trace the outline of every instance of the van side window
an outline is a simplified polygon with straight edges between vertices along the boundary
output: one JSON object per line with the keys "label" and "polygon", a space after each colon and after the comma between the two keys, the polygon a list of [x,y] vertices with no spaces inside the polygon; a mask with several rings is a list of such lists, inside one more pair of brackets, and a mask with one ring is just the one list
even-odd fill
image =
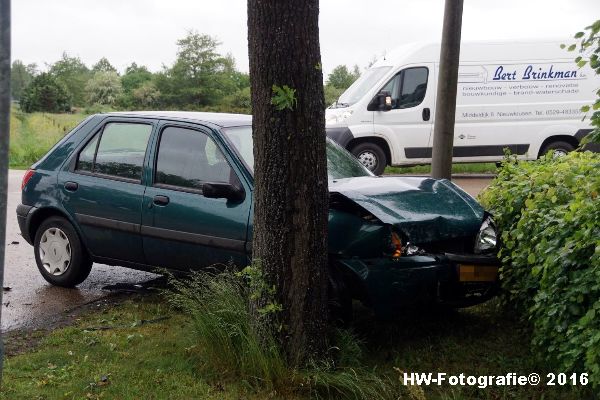
{"label": "van side window", "polygon": [[158,154],[156,163],[155,184],[179,187],[197,190],[201,190],[203,182],[212,182],[229,183],[233,180],[237,180],[231,168],[220,150],[210,137],[199,131],[176,127],[167,127],[162,133],[158,150]]}
{"label": "van side window", "polygon": [[403,70],[394,76],[382,89],[391,93],[392,99],[392,109],[398,109],[411,108],[419,105],[423,100],[426,94],[428,75],[428,69],[425,67],[416,67]]}
{"label": "van side window", "polygon": [[143,163],[150,134],[153,126],[146,124],[122,123],[107,123],[101,132],[88,143],[80,153],[75,170],[141,181]]}

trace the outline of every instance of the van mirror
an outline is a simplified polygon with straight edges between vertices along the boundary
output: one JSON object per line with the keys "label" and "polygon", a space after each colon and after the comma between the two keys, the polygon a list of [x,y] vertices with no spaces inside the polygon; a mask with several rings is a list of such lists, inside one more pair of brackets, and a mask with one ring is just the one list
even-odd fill
{"label": "van mirror", "polygon": [[367,108],[368,111],[388,111],[392,109],[392,102],[391,93],[388,91],[381,91],[375,96],[369,104]]}

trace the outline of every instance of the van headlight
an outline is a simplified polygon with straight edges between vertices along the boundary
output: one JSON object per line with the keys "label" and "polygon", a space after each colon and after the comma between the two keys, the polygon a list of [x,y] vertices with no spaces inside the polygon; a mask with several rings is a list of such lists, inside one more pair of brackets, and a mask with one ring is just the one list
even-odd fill
{"label": "van headlight", "polygon": [[353,114],[353,110],[347,110],[339,114],[337,113],[333,113],[327,116],[326,117],[326,124],[339,124],[341,123],[348,118]]}
{"label": "van headlight", "polygon": [[477,235],[475,241],[474,252],[477,254],[488,252],[496,249],[497,243],[497,234],[496,230],[495,225],[491,217],[488,216],[483,222]]}

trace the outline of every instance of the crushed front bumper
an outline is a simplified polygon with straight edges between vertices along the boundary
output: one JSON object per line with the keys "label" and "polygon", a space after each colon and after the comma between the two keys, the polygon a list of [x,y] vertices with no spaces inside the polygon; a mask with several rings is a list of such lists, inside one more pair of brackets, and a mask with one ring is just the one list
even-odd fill
{"label": "crushed front bumper", "polygon": [[465,307],[481,303],[494,296],[498,287],[498,270],[500,263],[497,257],[466,254],[447,254],[405,256],[395,259],[386,258],[368,259],[347,259],[338,261],[347,268],[346,273],[350,272],[355,282],[354,287],[360,285],[362,293],[360,297],[379,315],[384,317],[392,315],[400,309],[420,307],[435,304],[444,304],[453,307]]}

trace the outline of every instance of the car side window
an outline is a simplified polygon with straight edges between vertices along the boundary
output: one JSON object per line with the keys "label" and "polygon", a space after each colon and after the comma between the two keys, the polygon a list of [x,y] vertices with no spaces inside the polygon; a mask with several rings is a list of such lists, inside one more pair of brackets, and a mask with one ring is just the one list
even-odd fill
{"label": "car side window", "polygon": [[90,141],[79,154],[76,170],[141,181],[143,162],[152,127],[148,124],[130,123],[109,123],[104,126],[103,130]]}
{"label": "car side window", "polygon": [[391,92],[392,102],[392,109],[401,109],[415,107],[423,102],[427,89],[428,71],[427,67],[416,67],[403,70],[394,76],[381,90]]}
{"label": "car side window", "polygon": [[190,129],[175,127],[166,127],[161,135],[156,163],[155,184],[173,186],[197,190],[201,190],[204,182],[232,183],[232,181],[237,181],[233,172],[219,148],[209,136],[202,132]]}

